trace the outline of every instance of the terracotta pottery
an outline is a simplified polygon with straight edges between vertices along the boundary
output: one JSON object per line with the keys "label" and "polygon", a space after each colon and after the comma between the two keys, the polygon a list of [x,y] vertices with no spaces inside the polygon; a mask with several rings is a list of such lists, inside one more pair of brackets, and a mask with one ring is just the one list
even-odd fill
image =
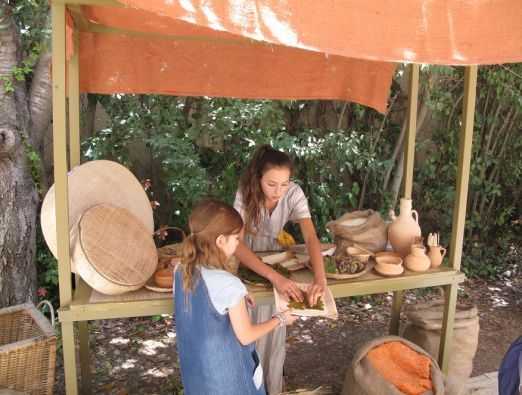
{"label": "terracotta pottery", "polygon": [[446,249],[445,248],[438,245],[434,245],[436,246],[430,246],[428,256],[431,262],[431,268],[436,268],[440,266],[446,253]]}
{"label": "terracotta pottery", "polygon": [[368,262],[370,255],[369,253],[363,252],[365,251],[360,248],[356,247],[347,247],[346,250],[347,254],[356,258],[360,261],[363,262]]}
{"label": "terracotta pottery", "polygon": [[424,246],[419,244],[415,244],[411,246],[411,252],[405,259],[405,265],[408,270],[417,272],[421,272],[425,271],[429,269],[431,264],[430,258],[426,255]]}
{"label": "terracotta pottery", "polygon": [[378,264],[385,265],[401,265],[403,264],[403,260],[400,256],[386,255],[375,256],[375,260]]}
{"label": "terracotta pottery", "polygon": [[376,253],[375,254],[375,260],[377,260],[377,258],[384,257],[390,257],[401,258],[401,262],[402,261],[402,257],[398,253],[391,251],[381,251]]}
{"label": "terracotta pottery", "polygon": [[385,276],[396,276],[400,275],[404,272],[404,268],[402,264],[398,264],[389,262],[380,262],[382,263],[377,263],[377,264],[374,268],[375,271],[379,274]]}
{"label": "terracotta pottery", "polygon": [[390,209],[390,216],[393,221],[388,228],[388,238],[394,250],[404,257],[410,253],[411,245],[415,243],[416,239],[421,236],[421,230],[418,221],[418,213],[414,210],[412,210],[412,200],[402,198],[400,201],[400,215],[396,218],[394,211]]}
{"label": "terracotta pottery", "polygon": [[154,281],[156,285],[162,288],[171,288],[173,283],[173,270],[169,268],[165,268],[167,269],[161,269],[155,272],[154,277]]}

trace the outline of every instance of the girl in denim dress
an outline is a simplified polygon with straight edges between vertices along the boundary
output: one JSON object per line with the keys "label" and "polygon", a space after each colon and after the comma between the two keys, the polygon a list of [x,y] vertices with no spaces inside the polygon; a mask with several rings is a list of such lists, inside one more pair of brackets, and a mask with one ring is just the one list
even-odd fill
{"label": "girl in denim dress", "polygon": [[185,239],[183,247],[183,260],[175,272],[174,289],[175,315],[178,353],[185,395],[261,395],[266,393],[263,381],[263,373],[254,344],[256,340],[278,327],[291,324],[297,319],[288,312],[280,313],[262,323],[251,324],[246,304],[253,305],[245,286],[232,272],[227,263],[235,251],[239,242],[239,235],[243,227],[243,222],[239,213],[229,206],[216,200],[207,200],[198,204],[194,209],[189,219],[190,235]]}

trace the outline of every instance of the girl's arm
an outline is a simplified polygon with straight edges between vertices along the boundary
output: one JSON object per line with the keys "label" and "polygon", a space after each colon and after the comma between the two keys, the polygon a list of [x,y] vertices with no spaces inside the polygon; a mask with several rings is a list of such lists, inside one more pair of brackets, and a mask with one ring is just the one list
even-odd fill
{"label": "girl's arm", "polygon": [[269,280],[280,293],[298,301],[303,301],[302,293],[295,283],[281,275],[274,270],[268,265],[264,263],[245,245],[243,241],[240,241],[234,255],[238,258],[240,262],[250,269]]}
{"label": "girl's arm", "polygon": [[[243,345],[247,345],[255,341],[273,330],[280,325],[281,321],[280,319],[276,317],[259,324],[252,324],[247,310],[244,297],[235,307],[229,309],[229,315],[234,332],[239,341]],[[291,315],[291,314],[287,311],[281,314],[285,325],[290,325],[299,317]]]}
{"label": "girl's arm", "polygon": [[324,292],[327,284],[324,265],[323,257],[321,253],[321,246],[315,230],[314,224],[310,218],[305,218],[298,221],[300,226],[304,241],[305,241],[310,258],[313,272],[314,272],[314,282],[308,293],[309,303],[313,305],[316,304],[317,300]]}

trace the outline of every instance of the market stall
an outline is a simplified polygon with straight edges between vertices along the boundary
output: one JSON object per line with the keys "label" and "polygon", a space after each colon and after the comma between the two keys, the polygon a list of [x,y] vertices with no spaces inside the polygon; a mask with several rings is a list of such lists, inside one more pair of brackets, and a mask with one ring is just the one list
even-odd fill
{"label": "market stall", "polygon": [[[445,292],[445,307],[439,361],[444,371],[447,367],[458,286],[465,278],[460,269],[468,187],[477,73],[477,65],[521,61],[522,57],[522,3],[508,0],[470,5],[464,2],[440,3],[427,2],[331,1],[315,6],[294,0],[283,3],[275,1],[229,1],[181,2],[140,0],[52,0],[53,43],[53,122],[57,253],[59,264],[60,315],[67,394],[78,393],[74,327],[78,323],[82,390],[90,391],[87,320],[143,316],[172,312],[172,299],[169,294],[153,293],[143,288],[133,292],[111,296],[97,293],[77,276],[74,293],[71,278],[68,171],[80,163],[79,93],[84,92],[105,94],[122,93],[223,96],[245,98],[296,99],[331,99],[353,101],[385,112],[391,81],[397,62],[410,62],[408,128],[405,156],[404,198],[411,199],[412,192],[419,63],[461,65],[466,67],[461,137],[459,144],[459,161],[449,265],[418,272],[408,271],[401,276],[386,278],[370,272],[353,279],[329,280],[329,286],[336,298],[394,291],[391,332],[397,333],[403,290],[443,285]],[[272,302],[273,292],[256,288],[255,293],[259,303]],[[303,282],[309,274],[304,271],[295,275]],[[484,24],[484,19],[496,22]]]}

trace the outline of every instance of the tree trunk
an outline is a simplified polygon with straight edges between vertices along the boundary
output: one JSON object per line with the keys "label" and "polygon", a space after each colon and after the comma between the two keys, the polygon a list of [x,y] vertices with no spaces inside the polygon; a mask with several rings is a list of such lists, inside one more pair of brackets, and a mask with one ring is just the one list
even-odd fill
{"label": "tree trunk", "polygon": [[[31,170],[25,150],[29,144],[28,127],[30,118],[24,83],[14,83],[14,92],[6,92],[5,85],[0,86],[0,250],[0,308],[11,305],[25,302],[30,300],[35,301],[37,282],[35,262],[36,238],[36,224],[38,200],[36,188],[31,176]],[[1,5],[0,13],[0,77],[11,77],[13,68],[19,64],[19,41],[7,5]]]}

